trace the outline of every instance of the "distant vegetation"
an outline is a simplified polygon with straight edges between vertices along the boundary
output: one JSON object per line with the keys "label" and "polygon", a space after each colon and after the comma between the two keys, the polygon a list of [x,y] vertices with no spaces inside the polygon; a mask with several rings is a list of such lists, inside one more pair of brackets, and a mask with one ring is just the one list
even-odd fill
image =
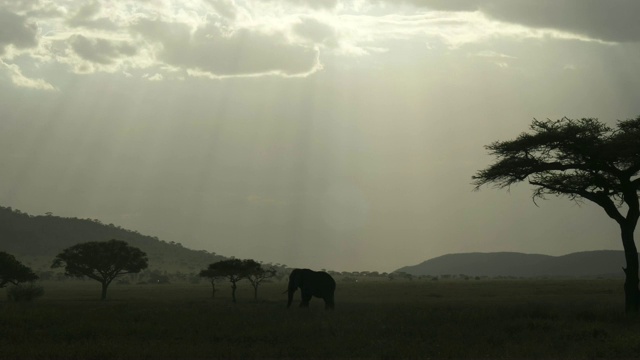
{"label": "distant vegetation", "polygon": [[560,256],[554,256],[535,254],[526,254],[513,252],[473,253],[450,254],[434,258],[417,265],[400,268],[396,272],[404,272],[416,276],[422,276],[426,275],[435,276],[465,274],[469,276],[502,277],[560,277],[595,278],[599,277],[614,278],[620,278],[624,275],[620,270],[625,258],[623,251],[604,250],[600,251],[579,252]]}
{"label": "distant vegetation", "polygon": [[[232,258],[219,255],[214,252],[188,249],[178,242],[162,240],[158,238],[141,234],[136,231],[128,230],[113,224],[105,224],[97,219],[84,219],[59,217],[49,213],[45,215],[36,216],[25,213],[19,210],[0,206],[0,249],[20,257],[42,280],[68,280],[61,271],[50,268],[54,257],[67,248],[80,243],[105,241],[115,239],[123,241],[142,250],[148,256],[148,268],[137,274],[131,274],[115,281],[119,284],[167,284],[171,282],[188,282],[197,283],[204,279],[199,276],[201,270],[206,269],[210,264]],[[386,272],[368,271],[336,271],[326,270],[340,282],[344,277],[348,280],[386,278],[390,275]],[[263,269],[276,271],[272,280],[282,281],[292,269],[284,264],[260,263]]]}
{"label": "distant vegetation", "polygon": [[51,215],[35,216],[7,207],[0,207],[0,249],[19,257],[42,278],[49,279],[59,276],[60,272],[53,271],[50,267],[54,257],[66,248],[81,243],[117,239],[139,248],[147,254],[149,261],[149,268],[136,277],[131,277],[137,281],[151,281],[156,283],[166,281],[166,276],[176,277],[185,280],[192,278],[198,279],[197,273],[211,263],[225,259],[225,257],[203,250],[198,251],[185,248],[178,242],[160,240],[156,237],[143,235],[136,231],[128,230],[112,224],[104,224],[96,219],[63,218]]}

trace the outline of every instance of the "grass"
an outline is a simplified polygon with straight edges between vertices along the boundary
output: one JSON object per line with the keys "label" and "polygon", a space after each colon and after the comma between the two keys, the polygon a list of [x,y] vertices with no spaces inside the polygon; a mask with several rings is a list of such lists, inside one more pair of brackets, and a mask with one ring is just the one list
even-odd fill
{"label": "grass", "polygon": [[217,299],[210,299],[210,284],[132,285],[111,285],[106,302],[99,301],[99,283],[91,281],[81,282],[45,283],[45,296],[31,303],[0,302],[0,359],[97,359],[258,358],[637,358],[640,353],[640,319],[624,317],[621,280],[534,280],[474,281],[428,281],[339,283],[336,295],[336,311],[324,311],[321,299],[313,299],[309,309],[286,309],[285,283],[267,284],[260,288],[260,300],[254,302],[249,284],[238,287],[238,304],[231,304],[229,287],[225,284],[218,285]]}

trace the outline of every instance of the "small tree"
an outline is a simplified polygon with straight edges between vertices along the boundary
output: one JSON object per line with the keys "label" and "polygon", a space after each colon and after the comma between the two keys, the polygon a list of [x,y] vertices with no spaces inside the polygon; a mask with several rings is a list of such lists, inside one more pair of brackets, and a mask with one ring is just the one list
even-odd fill
{"label": "small tree", "polygon": [[221,274],[218,269],[212,269],[210,264],[208,269],[201,270],[199,274],[200,277],[203,277],[208,278],[212,286],[212,298],[216,297],[215,296],[216,289],[215,288],[215,281],[219,278],[221,278],[225,276]]}
{"label": "small tree", "polygon": [[0,251],[0,288],[2,288],[9,284],[17,285],[24,282],[31,282],[37,280],[38,276],[28,267],[19,262],[13,255]]}
{"label": "small tree", "polygon": [[565,118],[555,121],[542,121],[534,120],[530,128],[533,133],[524,133],[514,140],[492,143],[486,147],[498,160],[484,170],[479,171],[472,178],[477,189],[486,184],[493,184],[499,188],[508,188],[514,184],[525,181],[534,186],[533,199],[544,199],[546,195],[564,196],[579,203],[585,199],[599,205],[611,219],[617,222],[620,228],[626,263],[625,274],[625,309],[627,313],[638,313],[640,302],[638,253],[634,239],[634,233],[640,214],[640,202],[638,196],[640,189],[640,117],[618,122],[615,129],[595,119],[574,120]]}
{"label": "small tree", "polygon": [[236,304],[236,298],[235,294],[237,287],[237,282],[248,277],[251,272],[254,268],[255,261],[251,260],[242,260],[233,258],[235,259],[231,259],[225,260],[210,264],[207,269],[200,272],[201,276],[210,277],[213,287],[215,278],[226,278],[232,283],[232,301]]}
{"label": "small tree", "polygon": [[68,248],[56,256],[52,265],[52,268],[64,267],[66,276],[87,277],[96,280],[102,284],[101,300],[105,300],[108,286],[116,277],[126,274],[137,273],[148,267],[148,260],[146,254],[138,248],[130,246],[124,241],[112,239],[113,240],[102,242],[90,242],[78,244]]}
{"label": "small tree", "polygon": [[247,277],[251,284],[254,289],[254,299],[257,300],[258,298],[258,288],[261,283],[275,276],[277,272],[275,268],[271,267],[272,268],[266,269],[262,268],[261,264],[258,263],[252,260],[246,260],[253,262],[252,267]]}

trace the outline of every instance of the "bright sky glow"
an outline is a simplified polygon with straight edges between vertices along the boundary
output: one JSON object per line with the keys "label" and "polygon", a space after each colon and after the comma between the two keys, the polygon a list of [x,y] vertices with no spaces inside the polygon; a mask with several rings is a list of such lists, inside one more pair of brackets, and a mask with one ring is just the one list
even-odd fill
{"label": "bright sky glow", "polygon": [[616,227],[599,208],[586,204],[581,208],[561,198],[534,207],[524,184],[509,194],[488,189],[473,193],[470,176],[491,161],[482,148],[493,140],[514,138],[535,118],[596,117],[609,121],[639,116],[640,64],[640,2],[629,0],[487,0],[323,0],[120,0],[116,1],[0,0],[0,204],[36,214],[50,211],[57,215],[97,218],[196,249],[205,249],[225,255],[316,268],[389,271],[449,252],[512,251],[557,254],[583,250],[620,248]]}

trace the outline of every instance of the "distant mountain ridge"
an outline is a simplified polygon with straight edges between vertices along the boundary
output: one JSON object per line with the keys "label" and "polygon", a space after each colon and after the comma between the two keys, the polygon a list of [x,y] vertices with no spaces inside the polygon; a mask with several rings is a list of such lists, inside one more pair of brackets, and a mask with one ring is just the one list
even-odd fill
{"label": "distant mountain ridge", "polygon": [[197,251],[183,247],[180,243],[163,241],[155,237],[148,236],[110,224],[106,225],[95,219],[65,218],[51,215],[33,216],[11,208],[0,206],[0,251],[7,251],[36,270],[48,270],[54,257],[65,248],[79,243],[93,241],[104,241],[112,239],[123,240],[147,253],[149,260],[149,268],[173,272],[192,273],[206,268],[208,264],[225,259],[225,257],[202,250]]}
{"label": "distant mountain ridge", "polygon": [[577,252],[561,256],[556,256],[510,252],[476,253],[464,253],[443,255],[423,262],[417,265],[403,267],[395,271],[404,272],[414,275],[452,275],[463,274],[471,276],[488,276],[492,277],[501,276],[530,277],[568,277],[623,276],[622,268],[625,264],[624,252],[615,250],[602,250],[596,251]]}

